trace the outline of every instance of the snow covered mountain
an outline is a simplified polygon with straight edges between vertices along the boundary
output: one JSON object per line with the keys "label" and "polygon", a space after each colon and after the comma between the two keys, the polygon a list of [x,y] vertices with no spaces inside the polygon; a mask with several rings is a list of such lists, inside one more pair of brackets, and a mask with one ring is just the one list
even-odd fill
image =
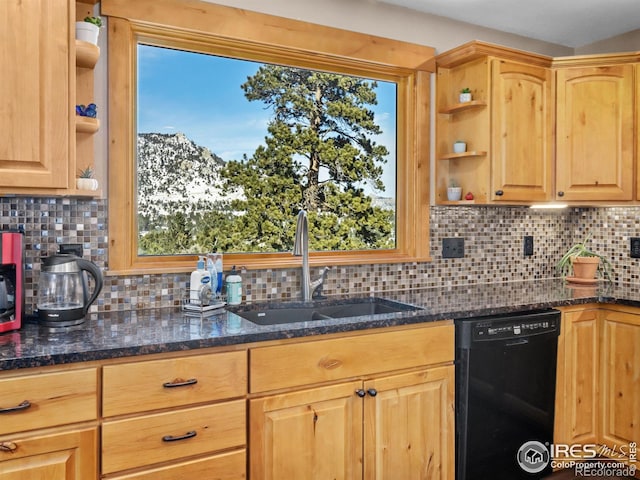
{"label": "snow covered mountain", "polygon": [[225,161],[204,147],[198,145],[181,133],[171,134],[149,133],[140,133],[137,140],[138,213],[147,219],[151,225],[155,224],[155,219],[167,213],[179,211],[188,214],[210,209],[228,199],[222,196],[221,189],[220,171]]}

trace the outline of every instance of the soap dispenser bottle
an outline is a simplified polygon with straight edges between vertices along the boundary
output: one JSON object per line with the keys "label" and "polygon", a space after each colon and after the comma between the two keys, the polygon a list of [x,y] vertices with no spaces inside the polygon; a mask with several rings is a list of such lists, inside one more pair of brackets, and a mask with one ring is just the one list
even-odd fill
{"label": "soap dispenser bottle", "polygon": [[230,273],[226,278],[226,282],[225,284],[226,288],[227,304],[232,305],[237,305],[241,304],[242,300],[242,279],[236,270],[235,264]]}
{"label": "soap dispenser bottle", "polygon": [[215,296],[218,289],[218,278],[217,271],[215,263],[215,258],[214,254],[208,254],[207,256],[206,267],[209,274],[210,280],[210,287],[212,295]]}
{"label": "soap dispenser bottle", "polygon": [[205,261],[204,257],[199,257],[196,268],[191,274],[190,279],[190,293],[189,297],[191,303],[201,305],[203,296],[203,290],[206,288],[210,289],[210,278],[209,273],[205,268]]}

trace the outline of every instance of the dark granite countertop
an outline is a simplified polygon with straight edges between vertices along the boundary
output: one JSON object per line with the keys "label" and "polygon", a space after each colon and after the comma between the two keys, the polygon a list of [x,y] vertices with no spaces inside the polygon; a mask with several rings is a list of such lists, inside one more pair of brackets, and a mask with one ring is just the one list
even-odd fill
{"label": "dark granite countertop", "polygon": [[[188,315],[177,309],[163,309],[93,314],[80,326],[53,332],[34,323],[26,323],[20,331],[0,333],[0,370],[7,370],[187,350],[210,347],[243,344],[270,340],[300,337],[441,320],[508,313],[566,305],[596,302],[620,304],[640,307],[640,286],[600,284],[597,289],[576,289],[568,287],[561,280],[540,280],[491,284],[475,285],[381,293],[374,296],[419,306],[422,310],[338,319],[308,321],[268,326],[259,326],[227,310],[204,317]],[[328,301],[335,301],[338,297],[332,297]]]}

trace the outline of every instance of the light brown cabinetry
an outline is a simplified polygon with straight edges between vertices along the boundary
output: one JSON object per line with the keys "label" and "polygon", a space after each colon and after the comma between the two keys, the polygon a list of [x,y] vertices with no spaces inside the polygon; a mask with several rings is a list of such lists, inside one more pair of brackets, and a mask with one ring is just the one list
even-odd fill
{"label": "light brown cabinetry", "polygon": [[640,378],[637,373],[640,363],[640,310],[628,307],[613,305],[601,306],[594,305],[585,307],[563,307],[562,328],[559,344],[556,407],[556,419],[554,443],[605,445],[597,450],[599,454],[618,457],[629,453],[629,443],[640,439]]}
{"label": "light brown cabinetry", "polygon": [[103,366],[103,414],[105,418],[102,427],[102,474],[115,474],[117,479],[184,478],[195,473],[206,471],[217,478],[240,479],[246,477],[246,418],[247,364],[246,351],[236,351]]}
{"label": "light brown cabinetry", "polygon": [[556,410],[555,443],[573,444],[584,443],[595,443],[600,435],[600,403],[599,396],[600,362],[599,309],[595,305],[591,308],[565,311],[562,318],[561,332],[559,337],[557,383],[556,394],[557,401]]}
{"label": "light brown cabinetry", "polygon": [[0,480],[31,480],[35,478],[51,478],[69,480],[81,480],[98,477],[97,435],[97,407],[98,403],[97,380],[97,369],[91,369],[56,371],[47,370],[20,376],[3,375],[0,379]]}
{"label": "light brown cabinetry", "polygon": [[599,201],[632,200],[634,181],[633,173],[634,147],[634,103],[633,64],[618,65],[559,67],[556,72],[557,87],[556,182],[556,198],[569,201],[575,200]]}
{"label": "light brown cabinetry", "polygon": [[0,20],[0,73],[0,129],[3,133],[0,143],[0,194],[96,195],[96,192],[77,191],[75,179],[78,167],[93,166],[93,134],[99,127],[94,119],[75,118],[75,104],[93,102],[93,68],[99,57],[98,47],[75,40],[74,22],[77,14],[92,11],[94,1],[85,3],[68,0],[45,2],[38,0],[26,0],[21,2],[5,2]]}
{"label": "light brown cabinetry", "polygon": [[74,174],[70,169],[69,160],[74,154],[74,128],[71,115],[73,83],[71,76],[74,60],[70,42],[73,37],[72,23],[74,3],[70,0],[61,0],[54,2],[43,2],[39,0],[27,0],[19,2],[4,2],[0,23],[0,129],[0,192],[11,193],[27,188],[37,189],[68,188],[70,180]]}
{"label": "light brown cabinetry", "polygon": [[[473,192],[474,203],[515,203],[547,200],[551,198],[553,146],[553,108],[551,59],[478,42],[472,42],[438,56],[437,94],[436,201],[447,204],[446,188],[453,179],[466,192]],[[470,88],[475,102],[468,104],[457,104],[457,94],[464,87]],[[457,139],[467,142],[467,153],[451,154],[452,145]]]}
{"label": "light brown cabinetry", "polygon": [[250,460],[251,478],[275,479],[286,478],[341,478],[345,479],[408,478],[452,479],[454,430],[453,409],[453,324],[447,323],[425,327],[292,344],[255,348],[250,351],[251,391],[253,398],[250,402]]}
{"label": "light brown cabinetry", "polygon": [[602,442],[612,449],[616,446],[627,445],[631,442],[638,442],[640,436],[640,312],[636,310],[616,310],[604,309],[602,313],[603,320],[602,345],[602,370]]}

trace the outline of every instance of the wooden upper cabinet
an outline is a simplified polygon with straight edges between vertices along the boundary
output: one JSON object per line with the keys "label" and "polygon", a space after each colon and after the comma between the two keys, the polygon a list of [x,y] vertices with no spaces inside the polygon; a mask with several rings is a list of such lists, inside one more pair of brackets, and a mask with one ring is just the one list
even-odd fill
{"label": "wooden upper cabinet", "polygon": [[633,200],[633,167],[634,143],[633,65],[622,65],[559,68],[557,74],[556,198],[560,200],[605,201]]}
{"label": "wooden upper cabinet", "polygon": [[545,201],[551,198],[553,161],[552,122],[552,74],[550,69],[542,67],[496,59],[492,61],[492,126],[491,130],[492,174],[491,198],[495,201]]}
{"label": "wooden upper cabinet", "polygon": [[[548,200],[552,198],[553,160],[553,80],[550,57],[538,55],[475,41],[439,55],[436,59],[438,67],[436,86],[437,121],[436,126],[436,196],[438,203],[523,204]],[[447,202],[446,188],[453,181],[460,185],[464,192],[473,193],[473,201]],[[470,88],[473,100],[468,105],[455,103],[461,88]],[[451,145],[458,139],[467,142],[467,150],[464,154],[450,155]]]}
{"label": "wooden upper cabinet", "polygon": [[73,133],[70,73],[72,69],[71,45],[72,33],[73,4],[68,0],[43,1],[39,0],[1,1],[0,10],[0,105],[0,190],[7,192],[15,188],[67,188],[69,180],[69,159],[73,151],[71,139]]}

